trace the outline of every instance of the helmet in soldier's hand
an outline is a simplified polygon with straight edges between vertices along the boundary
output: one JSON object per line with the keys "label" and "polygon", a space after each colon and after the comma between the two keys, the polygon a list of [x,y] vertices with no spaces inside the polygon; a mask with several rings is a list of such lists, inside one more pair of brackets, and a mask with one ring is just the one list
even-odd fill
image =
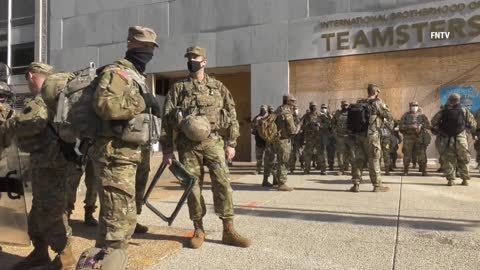
{"label": "helmet in soldier's hand", "polygon": [[202,115],[189,115],[182,121],[181,128],[182,132],[191,140],[196,142],[200,142],[206,140],[209,136],[211,132],[211,128],[210,123],[206,117]]}

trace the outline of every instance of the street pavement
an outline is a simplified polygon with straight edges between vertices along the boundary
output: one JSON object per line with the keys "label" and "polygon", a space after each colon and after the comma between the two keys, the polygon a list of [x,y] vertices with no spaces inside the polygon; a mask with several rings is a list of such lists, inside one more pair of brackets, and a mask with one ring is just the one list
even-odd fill
{"label": "street pavement", "polygon": [[[399,169],[391,176],[383,176],[383,182],[392,189],[385,193],[372,193],[372,186],[367,177],[360,187],[360,193],[345,192],[351,185],[350,176],[337,176],[332,172],[323,177],[315,170],[312,175],[290,174],[288,184],[296,188],[293,192],[279,192],[274,189],[260,187],[262,176],[254,174],[253,164],[237,164],[232,169],[232,183],[236,215],[235,224],[238,231],[253,240],[253,245],[246,249],[232,247],[221,244],[222,224],[214,212],[210,180],[206,177],[203,191],[208,209],[204,222],[207,240],[199,250],[188,248],[188,241],[193,229],[186,204],[170,227],[145,207],[138,221],[150,227],[149,233],[142,235],[134,235],[129,248],[130,270],[145,269],[153,270],[170,269],[348,269],[480,269],[480,181],[477,169],[472,175],[471,185],[467,187],[459,185],[448,187],[444,178],[432,169],[429,177],[421,177],[417,170],[407,177],[401,176]],[[164,175],[160,180],[149,201],[166,215],[171,214],[183,191],[171,175]],[[83,215],[83,195],[79,194],[72,224],[74,235],[74,251],[76,256],[84,249],[94,244],[95,228],[85,227],[81,222]],[[0,265],[8,266],[27,254],[32,248],[4,246],[0,259]],[[152,174],[159,165],[159,157],[153,159]]]}
{"label": "street pavement", "polygon": [[[234,197],[236,217],[235,222],[237,230],[254,241],[252,247],[245,249],[221,245],[222,229],[221,221],[215,216],[212,205],[213,201],[209,183],[204,187],[204,195],[209,208],[204,221],[206,232],[206,243],[198,250],[189,249],[187,240],[183,242],[184,247],[161,261],[149,270],[170,269],[455,269],[480,269],[480,182],[474,177],[469,187],[461,186],[448,187],[444,178],[432,171],[430,176],[422,178],[417,171],[406,177],[396,175],[383,177],[384,183],[392,189],[388,193],[373,193],[370,181],[362,182],[360,193],[345,192],[351,185],[349,176],[319,175],[290,175],[288,183],[296,189],[292,192],[280,192],[260,186],[262,176],[246,174],[248,170],[234,168],[231,173],[243,175],[233,181]],[[186,206],[172,227],[192,231]],[[149,225],[154,217],[145,213],[140,219]],[[158,206],[173,205],[175,201],[161,201]]]}

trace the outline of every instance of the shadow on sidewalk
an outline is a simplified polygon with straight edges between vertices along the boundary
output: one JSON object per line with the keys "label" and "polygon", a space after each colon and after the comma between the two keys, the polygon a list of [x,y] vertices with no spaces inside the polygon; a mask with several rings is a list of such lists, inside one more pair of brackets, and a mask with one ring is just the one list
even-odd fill
{"label": "shadow on sidewalk", "polygon": [[4,251],[0,251],[0,261],[1,269],[9,269],[16,263],[20,261],[24,257],[9,253],[8,253]]}
{"label": "shadow on sidewalk", "polygon": [[[290,219],[324,222],[325,223],[346,223],[358,225],[397,227],[397,215],[389,215],[362,213],[335,211],[329,211],[287,208],[261,207],[250,208],[246,207],[236,207],[234,212],[238,215],[245,215],[263,217]],[[457,219],[431,218],[412,216],[400,216],[400,226],[410,228],[428,230],[453,231],[465,231],[471,228],[475,228],[480,226],[480,220],[463,220]]]}

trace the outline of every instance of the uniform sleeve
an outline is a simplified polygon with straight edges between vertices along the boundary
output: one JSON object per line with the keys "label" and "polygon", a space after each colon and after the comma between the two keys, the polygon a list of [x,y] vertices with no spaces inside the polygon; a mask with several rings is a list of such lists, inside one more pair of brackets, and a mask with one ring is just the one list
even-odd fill
{"label": "uniform sleeve", "polygon": [[393,120],[393,117],[390,110],[386,104],[382,102],[378,102],[377,105],[378,109],[377,112],[378,116],[379,116],[386,121],[390,121]]}
{"label": "uniform sleeve", "polygon": [[221,85],[221,92],[224,93],[224,105],[223,103],[224,108],[228,113],[229,114],[231,123],[229,127],[226,132],[225,139],[226,145],[234,147],[236,147],[237,142],[236,142],[238,137],[240,136],[239,129],[239,124],[235,107],[235,103],[233,98],[229,90],[222,84]]}
{"label": "uniform sleeve", "polygon": [[3,123],[2,128],[5,134],[21,137],[29,136],[37,134],[43,131],[47,127],[49,120],[48,109],[44,103],[35,99],[29,102],[28,102],[24,109],[21,113],[14,117],[9,119]]}
{"label": "uniform sleeve", "polygon": [[466,110],[467,123],[468,123],[470,127],[470,131],[469,132],[473,134],[476,132],[477,126],[477,121],[475,119],[474,115],[468,110]]}
{"label": "uniform sleeve", "polygon": [[431,127],[431,125],[429,120],[427,116],[426,115],[422,115],[422,122],[423,126],[422,127],[424,130],[432,128]]}
{"label": "uniform sleeve", "polygon": [[166,97],[164,105],[162,123],[160,142],[162,146],[163,153],[172,153],[174,150],[174,128],[172,123],[172,119],[174,118],[175,109],[177,105],[177,98],[178,94],[175,85],[169,91]]}
{"label": "uniform sleeve", "polygon": [[399,130],[401,133],[405,133],[406,129],[407,131],[406,118],[406,114],[403,114],[399,122]]}
{"label": "uniform sleeve", "polygon": [[434,134],[438,132],[441,120],[442,111],[438,111],[433,117],[431,121],[431,125],[432,133],[434,133]]}
{"label": "uniform sleeve", "polygon": [[104,71],[100,76],[99,81],[95,94],[93,104],[95,111],[99,117],[105,120],[130,120],[145,110],[146,106],[140,91],[131,85],[133,81],[125,75],[120,75],[121,70],[116,70],[116,69]]}
{"label": "uniform sleeve", "polygon": [[294,121],[293,115],[290,113],[288,113],[284,115],[285,118],[287,131],[289,135],[292,135],[297,133],[297,128]]}

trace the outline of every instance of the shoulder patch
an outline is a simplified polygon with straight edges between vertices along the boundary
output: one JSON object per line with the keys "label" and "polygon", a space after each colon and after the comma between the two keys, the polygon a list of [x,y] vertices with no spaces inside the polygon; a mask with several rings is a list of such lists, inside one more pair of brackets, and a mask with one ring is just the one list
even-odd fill
{"label": "shoulder patch", "polygon": [[128,82],[129,80],[130,82],[130,77],[127,72],[121,69],[118,69],[116,73],[123,79]]}

